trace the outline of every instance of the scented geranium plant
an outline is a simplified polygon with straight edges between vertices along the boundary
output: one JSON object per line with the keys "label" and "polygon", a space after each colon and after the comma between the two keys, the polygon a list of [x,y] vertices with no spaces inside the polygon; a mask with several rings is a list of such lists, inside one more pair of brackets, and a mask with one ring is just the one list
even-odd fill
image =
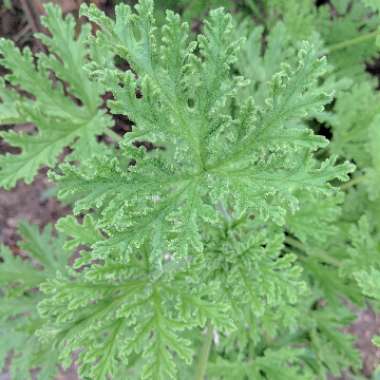
{"label": "scented geranium plant", "polygon": [[[0,356],[2,364],[10,353],[12,380],[54,379],[60,367],[77,366],[80,380],[139,379],[188,379],[317,380],[349,370],[359,380],[361,361],[352,337],[342,331],[353,319],[353,308],[369,302],[376,308],[380,287],[379,217],[380,151],[380,103],[375,81],[363,66],[379,53],[375,43],[378,21],[376,2],[333,1],[335,20],[328,5],[317,9],[312,1],[263,2],[260,7],[250,7],[255,23],[219,8],[209,12],[198,35],[176,14],[168,10],[163,25],[155,23],[153,1],[142,0],[133,8],[124,4],[117,5],[112,19],[94,6],[82,5],[80,32],[72,15],[63,17],[58,6],[48,4],[42,21],[47,33],[37,35],[46,50],[34,56],[29,49],[19,50],[10,40],[0,39],[0,64],[8,71],[0,82],[0,124],[30,123],[37,127],[33,133],[1,132],[5,142],[19,151],[0,157],[0,186],[10,191],[20,179],[30,184],[40,168],[48,166],[58,199],[72,206],[72,213],[42,231],[24,222],[19,226],[20,247],[27,257],[14,256],[8,247],[1,247],[0,282]],[[115,116],[129,119],[133,131],[120,135],[113,131]]]}

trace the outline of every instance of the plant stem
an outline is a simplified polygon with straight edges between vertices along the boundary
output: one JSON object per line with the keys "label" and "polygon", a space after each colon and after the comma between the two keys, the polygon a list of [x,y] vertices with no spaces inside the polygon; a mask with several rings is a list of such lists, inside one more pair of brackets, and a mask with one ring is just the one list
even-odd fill
{"label": "plant stem", "polygon": [[352,39],[340,42],[327,47],[325,53],[329,54],[336,51],[349,47],[356,45],[371,39],[375,37],[380,34],[378,30],[371,32],[357,37]]}
{"label": "plant stem", "polygon": [[111,138],[116,142],[120,142],[122,139],[123,138],[111,129],[108,128],[103,132]]}
{"label": "plant stem", "polygon": [[206,374],[207,366],[209,355],[211,349],[213,333],[213,328],[211,324],[212,323],[208,323],[206,333],[204,337],[200,353],[198,359],[196,367],[195,378],[193,379],[198,380],[204,380]]}
{"label": "plant stem", "polygon": [[254,15],[259,20],[261,20],[262,19],[261,14],[259,8],[255,3],[253,0],[245,0],[244,2],[250,9]]}
{"label": "plant stem", "polygon": [[289,236],[286,236],[285,241],[286,243],[303,252],[307,251],[306,250],[302,243],[293,238]]}
{"label": "plant stem", "polygon": [[[320,259],[331,265],[338,267],[340,266],[340,264],[339,260],[335,259],[335,258],[328,255],[322,251],[318,249],[318,250],[314,249],[310,256],[312,256]],[[306,248],[302,243],[291,237],[288,236],[285,238],[285,242],[297,249],[305,253],[308,253]]]}
{"label": "plant stem", "polygon": [[367,175],[361,175],[359,176],[358,176],[345,183],[340,186],[341,190],[346,190],[357,184],[358,184],[365,180],[366,176]]}

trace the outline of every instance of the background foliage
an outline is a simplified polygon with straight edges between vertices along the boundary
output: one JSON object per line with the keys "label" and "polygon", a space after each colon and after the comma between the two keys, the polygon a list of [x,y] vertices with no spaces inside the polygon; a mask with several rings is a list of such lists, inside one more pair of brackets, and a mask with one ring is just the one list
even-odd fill
{"label": "background foliage", "polygon": [[[8,71],[0,83],[0,124],[32,123],[37,128],[33,133],[1,132],[5,142],[21,152],[0,157],[0,185],[9,190],[20,180],[30,183],[41,166],[48,166],[58,199],[72,206],[73,213],[42,231],[26,223],[20,224],[21,248],[26,257],[15,257],[7,247],[1,247],[0,283],[1,353],[2,364],[12,352],[11,371],[14,380],[32,379],[32,368],[39,379],[53,379],[60,366],[69,367],[75,360],[81,379],[245,379],[323,379],[350,371],[356,380],[361,378],[361,361],[351,336],[342,331],[354,318],[353,309],[369,303],[377,309],[380,284],[379,228],[380,122],[377,82],[365,68],[377,59],[378,5],[375,1],[334,0],[318,7],[310,0],[224,1],[160,1],[142,0],[133,8],[119,1],[112,18],[94,6],[82,5],[80,29],[71,15],[63,16],[59,7],[48,3],[42,23],[47,31],[37,36],[46,49],[35,55],[27,48],[21,51],[10,40],[0,39],[0,64]],[[121,136],[113,130],[115,117],[128,118],[133,130]]]}

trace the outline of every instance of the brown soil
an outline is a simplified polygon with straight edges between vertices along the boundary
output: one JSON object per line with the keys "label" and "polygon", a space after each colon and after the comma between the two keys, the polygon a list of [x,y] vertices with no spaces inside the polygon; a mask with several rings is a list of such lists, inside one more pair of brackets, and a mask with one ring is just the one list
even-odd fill
{"label": "brown soil", "polygon": [[54,223],[60,217],[69,211],[68,207],[64,207],[53,197],[48,194],[52,190],[52,186],[46,176],[46,170],[41,170],[31,185],[27,185],[24,183],[20,183],[11,191],[5,191],[0,188],[0,238],[2,242],[11,247],[16,248],[18,237],[16,229],[18,224],[21,220],[25,220],[31,223],[36,224],[42,227],[49,223]]}
{"label": "brown soil", "polygon": [[358,318],[348,329],[348,331],[357,337],[356,345],[361,353],[363,360],[363,372],[366,376],[371,377],[377,367],[380,363],[380,349],[374,346],[371,341],[373,336],[380,335],[380,315],[374,313],[371,309],[359,311],[358,314]]}

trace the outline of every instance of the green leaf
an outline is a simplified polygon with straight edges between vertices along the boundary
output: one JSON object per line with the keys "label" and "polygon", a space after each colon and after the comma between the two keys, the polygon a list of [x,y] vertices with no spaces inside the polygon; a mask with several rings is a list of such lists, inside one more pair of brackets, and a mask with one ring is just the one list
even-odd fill
{"label": "green leaf", "polygon": [[[318,79],[325,71],[325,61],[306,43],[299,52],[297,69],[285,67],[273,78],[267,107],[258,113],[250,102],[243,105],[232,119],[228,106],[242,82],[231,74],[231,65],[235,62],[238,44],[230,39],[232,24],[229,16],[218,10],[211,13],[204,34],[198,37],[200,56],[196,57],[190,44],[185,49],[186,26],[180,26],[177,18],[168,12],[168,21],[161,44],[153,38],[154,27],[151,14],[151,1],[142,1],[135,15],[128,6],[121,5],[117,8],[116,21],[108,20],[97,8],[84,6],[81,12],[91,20],[100,24],[101,30],[97,36],[97,43],[105,49],[112,49],[130,62],[135,72],[124,73],[113,70],[95,71],[100,80],[109,84],[115,98],[110,104],[112,112],[125,114],[135,122],[134,132],[126,136],[120,158],[111,157],[85,162],[79,167],[62,166],[63,175],[56,177],[60,184],[59,196],[65,199],[76,199],[74,210],[80,212],[94,208],[98,209],[101,217],[95,224],[109,233],[109,238],[95,247],[95,255],[104,258],[112,249],[128,253],[148,240],[159,267],[163,251],[168,250],[179,256],[186,256],[191,249],[201,252],[203,248],[201,231],[206,223],[215,222],[219,216],[215,206],[218,201],[232,202],[237,210],[242,208],[265,215],[283,224],[286,211],[298,209],[296,191],[302,189],[315,192],[330,192],[329,182],[336,179],[345,180],[353,167],[346,163],[337,166],[332,158],[319,165],[312,157],[312,151],[327,144],[325,139],[298,125],[287,125],[289,121],[297,120],[321,109],[330,98],[318,85]],[[132,144],[142,136],[158,146],[153,152],[136,151]],[[132,25],[141,32],[124,34]],[[184,34],[180,42],[173,40],[180,33]],[[180,66],[180,70],[169,69],[174,63]],[[133,167],[127,163],[130,159],[137,161]],[[276,204],[271,204],[274,197],[280,201]],[[170,42],[170,55],[167,47]]]}
{"label": "green leaf", "polygon": [[10,365],[10,371],[12,379],[21,380],[32,379],[32,369],[40,369],[35,377],[39,380],[47,380],[55,377],[58,370],[58,352],[49,344],[44,344],[39,341],[36,335],[36,331],[43,326],[44,322],[37,313],[37,304],[43,299],[39,290],[41,284],[48,279],[55,277],[56,270],[65,268],[68,257],[61,252],[63,242],[58,236],[52,243],[52,230],[49,226],[40,234],[37,226],[30,225],[25,222],[21,222],[18,232],[23,240],[20,244],[20,248],[27,254],[28,258],[15,257],[6,246],[0,246],[0,256],[2,260],[0,264],[0,284],[1,288],[0,299],[0,335],[2,342],[0,353],[0,367],[2,368],[5,360],[11,351],[13,353]]}
{"label": "green leaf", "polygon": [[0,267],[1,272],[0,283],[2,286],[18,282],[30,288],[37,286],[41,282],[43,281],[44,277],[33,265],[29,260],[24,260],[20,257],[14,256],[10,250],[6,246],[1,246],[1,250],[0,252],[3,262]]}
{"label": "green leaf", "polygon": [[182,313],[180,317],[173,302],[177,296],[165,286],[165,279],[156,283],[149,282],[149,277],[143,276],[144,268],[139,271],[129,270],[129,266],[119,261],[120,276],[115,279],[115,264],[97,265],[85,270],[85,281],[78,279],[74,282],[61,278],[43,284],[43,290],[49,297],[39,304],[39,311],[48,322],[39,333],[44,341],[54,340],[61,348],[61,360],[69,364],[72,359],[71,353],[78,347],[87,347],[79,357],[80,373],[98,380],[105,380],[118,369],[120,359],[126,365],[129,357],[135,353],[144,364],[142,378],[166,379],[175,378],[176,370],[174,355],[189,363],[192,359],[192,351],[189,347],[189,341],[180,335],[182,330],[190,329],[193,325],[193,321]]}
{"label": "green leaf", "polygon": [[364,294],[369,297],[376,299],[380,299],[380,271],[376,269],[372,269],[369,271],[360,271],[356,272],[355,277]]}
{"label": "green leaf", "polygon": [[38,226],[30,224],[26,222],[21,222],[19,225],[19,231],[22,241],[20,244],[20,248],[36,261],[44,266],[45,271],[50,271],[54,274],[58,270],[63,271],[68,262],[68,256],[62,249],[63,240],[61,237],[53,236],[52,227],[51,225],[47,225],[42,232],[40,232]]}
{"label": "green leaf", "polygon": [[[31,135],[25,133],[3,132],[2,136],[8,144],[21,149],[21,154],[15,155],[7,154],[0,159],[1,186],[8,189],[14,186],[20,178],[30,183],[41,166],[53,166],[58,162],[58,157],[67,145],[73,148],[75,157],[85,157],[94,153],[99,149],[95,137],[105,132],[106,128],[112,125],[110,119],[100,110],[102,89],[96,82],[92,82],[85,68],[89,52],[85,43],[90,27],[85,27],[76,39],[74,19],[69,15],[63,20],[59,6],[47,5],[47,15],[43,20],[44,26],[52,33],[52,37],[40,35],[41,40],[49,47],[51,55],[39,54],[36,66],[31,51],[26,48],[21,52],[10,40],[0,39],[1,58],[0,63],[11,72],[5,76],[5,80],[12,88],[17,87],[27,95],[23,96],[17,95],[13,90],[5,88],[3,79],[0,85],[0,97],[3,101],[0,106],[0,123],[25,122],[34,124],[39,130]],[[50,69],[57,75],[57,80],[51,81]],[[66,96],[62,82],[68,84],[66,88],[72,97]]]}
{"label": "green leaf", "polygon": [[363,0],[364,4],[369,7],[376,11],[380,11],[380,1],[378,0]]}
{"label": "green leaf", "polygon": [[278,350],[266,350],[264,354],[249,362],[240,362],[242,361],[230,362],[220,357],[216,363],[210,363],[210,377],[212,380],[221,379],[226,380],[240,378],[245,378],[255,380],[263,380],[269,378],[275,380],[308,380],[314,379],[308,369],[300,370],[296,364],[301,358],[304,353],[302,349],[288,348],[283,348]]}
{"label": "green leaf", "polygon": [[[207,379],[299,380],[326,379],[349,368],[359,378],[360,358],[344,328],[354,320],[342,299],[361,305],[365,296],[376,303],[379,286],[379,233],[377,192],[378,152],[378,102],[374,84],[364,72],[364,64],[378,53],[373,44],[378,17],[360,1],[334,0],[317,8],[311,0],[239,2],[232,7],[253,11],[254,28],[248,20],[238,26],[240,20],[218,8],[203,19],[200,33],[191,34],[198,23],[183,23],[181,17],[168,10],[163,26],[154,20],[153,0],[142,0],[133,8],[123,3],[115,7],[115,18],[109,18],[98,7],[83,5],[80,31],[72,16],[63,17],[58,7],[49,4],[43,23],[48,33],[38,36],[48,52],[33,56],[29,49],[21,51],[5,39],[0,42],[0,63],[7,71],[0,83],[0,123],[33,124],[37,129],[28,133],[3,132],[4,141],[21,153],[0,158],[0,184],[9,189],[20,179],[30,182],[41,165],[55,168],[49,177],[58,183],[58,196],[72,205],[74,214],[60,219],[56,226],[42,230],[24,223],[20,227],[22,257],[14,257],[8,248],[1,248],[0,278],[1,362],[12,351],[11,375],[18,380],[54,378],[58,363],[66,368],[75,363],[81,379],[193,379],[193,364],[206,325],[212,337]],[[110,132],[111,118],[127,119],[132,131],[124,135],[117,146],[99,143],[97,136]],[[315,130],[327,135],[325,127],[333,129],[332,145]],[[199,6],[200,13],[211,5],[194,2],[188,9]],[[325,52],[335,67],[326,64]],[[351,177],[354,162],[359,171]],[[361,84],[350,84],[359,77]]]}
{"label": "green leaf", "polygon": [[298,198],[300,203],[299,210],[292,214],[288,214],[286,221],[286,225],[288,230],[304,243],[311,247],[315,247],[321,244],[326,243],[328,239],[333,237],[339,232],[336,224],[341,214],[341,209],[340,207],[343,202],[344,197],[342,193],[339,193],[334,196],[327,196],[319,194],[316,195],[306,191],[299,192]]}
{"label": "green leaf", "polygon": [[337,11],[334,16],[331,13],[331,9],[329,5],[325,5],[320,7],[316,21],[316,28],[320,33],[325,44],[329,59],[329,62],[335,66],[336,75],[339,77],[345,77],[352,78],[358,81],[369,78],[365,70],[365,64],[377,56],[379,52],[379,48],[375,42],[378,26],[378,15],[371,11],[366,5],[373,4],[375,0],[356,1],[351,5],[349,1],[333,0],[333,5]]}
{"label": "green leaf", "polygon": [[59,232],[70,238],[71,239],[65,242],[64,247],[68,252],[72,252],[76,248],[83,245],[91,246],[97,242],[102,239],[102,237],[94,222],[93,218],[89,215],[85,216],[82,223],[78,223],[75,217],[70,215],[62,218],[57,222],[56,227]]}

